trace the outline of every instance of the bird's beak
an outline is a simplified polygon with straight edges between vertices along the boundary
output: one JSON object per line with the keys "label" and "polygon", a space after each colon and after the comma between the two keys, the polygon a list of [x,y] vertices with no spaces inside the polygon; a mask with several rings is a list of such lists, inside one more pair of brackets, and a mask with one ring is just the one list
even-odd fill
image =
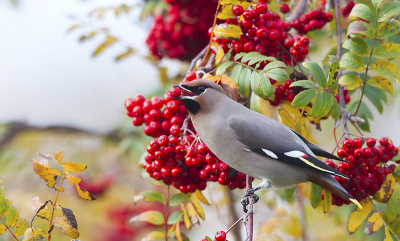
{"label": "bird's beak", "polygon": [[174,97],[173,99],[175,100],[190,99],[194,97],[195,96],[197,96],[189,89],[191,88],[187,85],[175,85],[172,87],[176,87],[180,89],[181,89],[182,93],[182,96],[180,97]]}

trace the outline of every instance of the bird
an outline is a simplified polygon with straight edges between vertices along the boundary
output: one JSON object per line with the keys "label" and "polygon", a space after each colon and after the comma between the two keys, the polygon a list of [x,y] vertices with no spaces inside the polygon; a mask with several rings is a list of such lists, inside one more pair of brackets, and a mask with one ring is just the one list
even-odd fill
{"label": "bird", "polygon": [[230,98],[222,87],[209,80],[200,79],[174,86],[181,89],[182,96],[173,99],[181,101],[188,111],[193,125],[199,137],[216,156],[231,167],[250,176],[261,180],[260,184],[253,188],[246,191],[242,197],[241,201],[244,211],[247,213],[248,197],[253,198],[255,204],[260,198],[254,193],[261,189],[273,187],[279,189],[288,188],[300,183],[311,182],[346,200],[353,202],[361,209],[360,203],[353,197],[335,180],[334,176],[349,179],[346,175],[319,160],[316,155],[341,161],[343,160],[319,147],[288,127],[273,119],[246,107]]}

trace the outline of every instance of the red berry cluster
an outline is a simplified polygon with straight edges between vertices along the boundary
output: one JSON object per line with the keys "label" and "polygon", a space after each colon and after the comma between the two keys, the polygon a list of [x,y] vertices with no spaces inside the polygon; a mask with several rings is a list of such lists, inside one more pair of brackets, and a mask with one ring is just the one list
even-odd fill
{"label": "red berry cluster", "polygon": [[344,7],[340,9],[342,15],[346,17],[349,15],[355,5],[354,1],[349,1],[349,3],[348,1]]}
{"label": "red berry cluster", "polygon": [[[344,100],[347,105],[349,103],[351,99],[350,95],[348,95],[349,90],[348,92],[348,90],[344,90]],[[336,99],[339,104],[339,97],[338,95],[334,97],[336,98]]]}
{"label": "red berry cluster", "polygon": [[[184,120],[188,117],[188,113],[184,106],[181,102],[171,99],[182,95],[179,88],[174,87],[164,95],[163,99],[156,96],[147,101],[142,95],[137,95],[133,98],[126,98],[125,105],[128,116],[132,117],[132,121],[135,126],[139,126],[145,123],[144,130],[146,135],[158,138],[151,141],[148,147],[143,167],[150,175],[153,179],[161,180],[167,185],[171,185],[178,189],[183,193],[193,192],[198,189],[203,191],[207,186],[206,181],[212,181],[227,186],[231,189],[241,188],[242,189],[246,187],[245,174],[237,171],[217,158],[199,138],[196,133],[190,121],[184,125]],[[189,72],[186,78],[191,82],[195,77],[195,72]]]}
{"label": "red berry cluster", "polygon": [[152,55],[158,58],[166,57],[179,59],[182,60],[190,60],[194,58],[209,41],[206,32],[213,22],[217,1],[213,0],[165,0],[163,1],[169,4],[165,16],[161,15],[154,15],[153,20],[153,25],[146,41]]}
{"label": "red berry cluster", "polygon": [[[171,91],[167,92],[162,99],[156,96],[152,97],[150,100],[146,100],[144,96],[140,95],[136,95],[133,99],[128,97],[125,101],[125,106],[127,110],[127,115],[132,117],[133,126],[140,126],[145,123],[143,130],[146,135],[153,137],[158,137],[162,135],[168,135],[173,133],[183,126],[184,119],[189,115],[184,105],[179,101],[173,99],[173,97],[177,97],[181,95],[181,92],[179,88],[172,88]],[[164,105],[166,107],[162,109]]]}
{"label": "red berry cluster", "polygon": [[316,8],[316,9],[308,11],[304,14],[303,14],[297,19],[293,19],[289,22],[291,27],[296,29],[299,33],[304,34],[305,34],[310,31],[317,29],[321,29],[326,23],[332,21],[333,17],[332,13],[323,11],[321,7]]}
{"label": "red berry cluster", "polygon": [[[365,142],[366,146],[363,148],[363,140],[359,138],[351,139],[344,139],[342,146],[337,151],[337,155],[341,158],[345,159],[348,163],[342,162],[338,163],[337,165],[331,161],[327,161],[325,163],[346,175],[349,179],[342,178],[334,176],[335,178],[348,192],[351,195],[359,201],[364,199],[369,195],[374,195],[380,188],[385,179],[385,176],[391,172],[388,168],[395,169],[394,163],[386,167],[386,163],[391,159],[398,154],[398,148],[393,145],[386,137],[382,137],[379,141],[379,146],[375,147],[377,141],[373,138],[367,138]],[[351,203],[333,194],[332,204],[338,206]]]}
{"label": "red berry cluster", "polygon": [[[219,46],[223,49],[225,53],[232,49],[232,57],[236,54],[242,52],[249,52],[256,51],[264,55],[275,57],[289,65],[293,65],[292,56],[297,60],[301,61],[308,52],[309,39],[299,35],[295,37],[288,33],[290,29],[290,24],[280,19],[280,17],[276,12],[269,10],[265,0],[260,0],[254,10],[244,10],[241,5],[237,5],[233,6],[232,11],[236,17],[226,20],[226,24],[240,25],[242,32],[240,40],[230,40],[213,38],[213,41],[218,42]],[[260,69],[264,67],[266,63],[262,63],[259,67]],[[210,28],[209,34],[211,34],[211,30]],[[289,52],[293,49],[292,53]]]}
{"label": "red berry cluster", "polygon": [[[280,84],[276,86],[274,90],[275,98],[273,101],[268,98],[267,99],[270,103],[273,106],[277,106],[283,102],[281,101],[287,100],[291,102],[292,102],[296,95],[305,89],[301,87],[290,87],[291,83],[298,80],[303,80],[308,78],[307,76],[299,72],[292,72],[290,75],[290,80],[287,80],[284,84]],[[277,81],[270,79],[271,84],[274,85]]]}

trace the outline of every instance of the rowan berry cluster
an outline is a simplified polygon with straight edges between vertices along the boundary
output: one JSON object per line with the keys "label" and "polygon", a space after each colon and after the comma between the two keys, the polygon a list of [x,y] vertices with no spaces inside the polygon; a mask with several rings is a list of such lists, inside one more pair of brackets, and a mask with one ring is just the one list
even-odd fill
{"label": "rowan berry cluster", "polygon": [[305,34],[312,30],[321,29],[327,22],[331,22],[333,18],[333,17],[332,13],[323,11],[322,8],[318,7],[318,8],[308,11],[304,14],[303,14],[297,19],[293,19],[289,22],[291,27],[296,29],[300,34]]}
{"label": "rowan berry cluster", "polygon": [[[344,139],[341,147],[337,151],[337,155],[341,158],[346,160],[347,162],[341,162],[336,165],[333,161],[326,161],[325,163],[346,175],[349,179],[334,176],[335,178],[347,191],[351,195],[359,201],[370,195],[374,195],[380,188],[386,177],[390,172],[396,168],[395,164],[385,164],[398,154],[398,148],[393,145],[386,137],[382,137],[379,141],[379,146],[374,147],[377,143],[375,138],[367,138],[364,144],[361,138],[349,139]],[[351,203],[333,194],[332,204],[339,206]],[[366,147],[362,148],[365,143]]]}
{"label": "rowan berry cluster", "polygon": [[355,5],[355,2],[353,1],[349,1],[349,3],[348,1],[344,7],[340,9],[341,13],[344,17],[347,17],[350,13]]}
{"label": "rowan berry cluster", "polygon": [[217,0],[164,0],[168,5],[165,16],[159,14],[153,16],[153,25],[146,41],[152,55],[158,58],[166,57],[184,60],[190,60],[194,58],[209,41],[207,34],[208,27],[212,25],[217,4]]}
{"label": "rowan berry cluster", "polygon": [[[349,90],[348,92],[348,90],[344,90],[344,100],[347,105],[349,103],[351,99],[350,95],[348,95]],[[339,97],[338,95],[334,97],[336,98],[336,99],[339,104]]]}
{"label": "rowan berry cluster", "polygon": [[[241,188],[242,189],[246,187],[245,174],[237,171],[217,158],[200,139],[194,129],[188,116],[188,112],[182,103],[171,98],[181,96],[181,92],[179,88],[174,87],[164,95],[163,99],[156,96],[147,101],[142,95],[137,95],[133,98],[126,98],[125,103],[128,116],[132,117],[132,121],[135,126],[139,126],[145,123],[143,130],[146,135],[157,138],[151,141],[147,148],[147,152],[144,159],[143,168],[149,173],[151,177],[157,180],[161,180],[167,185],[171,185],[178,189],[183,193],[193,192],[197,190],[204,190],[207,185],[207,181],[217,182],[222,185],[226,185],[231,189]],[[196,77],[194,72],[190,72],[187,76],[187,81],[192,81]]]}

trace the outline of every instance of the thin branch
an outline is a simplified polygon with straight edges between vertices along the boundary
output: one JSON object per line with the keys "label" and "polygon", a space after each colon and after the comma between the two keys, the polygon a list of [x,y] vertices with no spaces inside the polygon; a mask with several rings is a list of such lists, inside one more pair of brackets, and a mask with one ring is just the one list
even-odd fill
{"label": "thin branch", "polygon": [[10,229],[8,226],[1,217],[0,218],[4,225],[16,240],[18,241],[18,239],[15,235]]}
{"label": "thin branch", "polygon": [[241,217],[241,218],[236,221],[236,222],[231,225],[231,227],[224,233],[229,233],[238,223],[244,219],[244,217]]}
{"label": "thin branch", "polygon": [[[248,239],[245,241],[253,241],[253,200],[250,196],[249,198],[248,196],[249,202],[247,209],[248,211],[246,215],[247,215],[247,219],[246,236]],[[248,190],[252,188],[252,177],[248,175],[246,175],[246,190]],[[250,89],[248,98],[246,100],[245,107],[249,108],[250,110],[250,103],[252,91]]]}
{"label": "thin branch", "polygon": [[[52,220],[53,222],[54,213],[58,198],[60,191],[60,190],[62,187],[63,182],[65,179],[65,172],[63,172],[63,174],[61,182],[57,190],[56,198],[55,199],[53,205],[51,217],[49,222],[50,224],[50,226],[49,230],[52,230],[52,225],[53,227]],[[49,232],[48,239],[48,241],[52,240],[51,239],[51,232]]]}
{"label": "thin branch", "polygon": [[188,73],[193,70],[198,60],[203,58],[205,55],[208,49],[208,44],[196,57],[191,60],[191,63],[187,72]]}

